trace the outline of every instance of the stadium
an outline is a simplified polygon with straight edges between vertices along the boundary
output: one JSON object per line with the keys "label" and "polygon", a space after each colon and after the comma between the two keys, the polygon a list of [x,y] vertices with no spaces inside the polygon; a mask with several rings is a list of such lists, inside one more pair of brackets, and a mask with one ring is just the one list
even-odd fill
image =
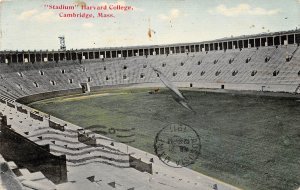
{"label": "stadium", "polygon": [[[149,173],[155,177],[165,166],[157,160],[150,162],[154,158],[153,139],[158,130],[168,123],[184,122],[196,129],[202,140],[202,153],[195,163],[189,168],[245,189],[296,189],[299,185],[299,120],[295,117],[299,110],[299,93],[300,75],[299,54],[300,30],[295,30],[241,37],[190,44],[175,44],[163,46],[151,46],[120,48],[22,52],[2,51],[0,55],[1,65],[1,112],[2,116],[1,135],[1,154],[17,175],[21,175],[27,187],[31,187],[30,179],[35,182],[35,177],[48,185],[61,184],[56,187],[73,188],[81,181],[90,188],[95,181],[87,183],[89,177],[99,178],[101,185],[106,188],[135,189],[144,189],[153,182],[136,181],[130,183],[120,176],[104,180],[99,172],[88,172],[78,175],[78,170],[84,171],[95,165],[102,169],[120,171],[132,167],[130,158],[141,160],[140,174],[131,171],[132,175],[143,175],[147,179]],[[160,70],[168,79],[181,89],[196,113],[192,113],[173,101],[169,93],[152,67]],[[209,178],[199,182],[195,177],[196,183],[185,184],[184,189],[203,189],[212,189],[214,184],[223,189],[232,189],[231,185],[215,182]],[[154,182],[153,188],[164,189],[171,188],[170,184],[182,185],[175,178],[163,179],[166,186],[160,187],[158,182]],[[37,155],[42,156],[46,163],[33,163]],[[266,116],[259,119],[260,112]],[[150,153],[145,154],[135,147]],[[166,113],[173,108],[174,112]],[[268,150],[263,147],[274,147]],[[43,172],[35,176],[35,172]],[[253,117],[259,118],[254,122]],[[20,141],[25,143],[17,145]]]}
{"label": "stadium", "polygon": [[[298,28],[291,30],[281,27],[287,30],[277,30],[273,32],[241,32],[234,36],[184,43],[178,38],[171,43],[160,42],[156,45],[150,44],[141,45],[135,41],[127,45],[87,48],[66,48],[65,36],[59,36],[60,48],[56,50],[9,50],[0,46],[0,189],[26,190],[39,189],[56,189],[60,190],[75,189],[102,189],[143,190],[147,189],[168,190],[178,189],[191,190],[235,190],[239,189],[252,190],[296,190],[300,188],[300,105],[300,32]],[[81,46],[83,42],[71,31],[81,25],[81,30],[91,29],[87,36],[92,36],[95,23],[77,20],[69,25],[59,16],[72,14],[63,10],[67,7],[90,6],[82,1],[76,1],[69,5],[61,3],[55,18],[44,18],[45,13],[37,9],[22,12],[15,6],[15,15],[20,26],[7,26],[0,30],[3,41],[3,47],[15,47],[10,45],[17,41],[17,47],[51,45],[52,32],[57,30],[59,25],[67,25],[66,38],[71,38]],[[130,18],[137,31],[139,27],[134,19],[140,14],[145,14],[136,2],[132,4],[120,3],[105,5],[111,7],[132,7],[124,13],[106,12],[119,20],[111,22],[112,26],[120,27],[108,31],[116,31],[112,36],[117,39],[122,32],[126,37],[136,33],[135,39],[139,38],[138,32],[121,31],[122,19]],[[157,25],[155,20],[153,26],[146,21],[147,39],[156,43],[155,39],[164,28]],[[170,12],[170,21],[165,14],[159,16],[171,28],[175,27],[180,10]],[[13,13],[9,12],[12,5],[26,6],[32,5],[11,4],[0,0],[0,10],[11,15],[1,19],[0,27]],[[253,7],[251,14],[274,16],[277,12]],[[33,32],[34,36],[41,32],[41,36],[33,40],[28,38],[32,26],[37,26],[40,21],[46,27]],[[75,7],[74,14],[92,17],[97,14],[93,12],[81,12]],[[223,15],[241,14],[234,6]],[[26,30],[10,34],[14,27],[24,29],[27,24]],[[186,34],[199,33],[196,29],[179,37],[188,39]],[[226,6],[222,5],[215,10],[227,11]],[[133,17],[131,11],[142,11]],[[182,13],[186,23],[192,23]],[[151,6],[145,4],[144,9],[150,10]],[[172,38],[173,33],[167,33],[168,38]],[[151,27],[156,27],[159,32],[155,32]],[[18,36],[22,36],[22,41],[18,41]],[[242,4],[243,11],[248,12]],[[46,12],[51,15],[55,12]]]}

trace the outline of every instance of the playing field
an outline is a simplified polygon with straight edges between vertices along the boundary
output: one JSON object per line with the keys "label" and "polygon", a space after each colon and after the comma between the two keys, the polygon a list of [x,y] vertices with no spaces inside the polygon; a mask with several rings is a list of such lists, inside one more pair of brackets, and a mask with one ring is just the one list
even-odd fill
{"label": "playing field", "polygon": [[155,137],[159,130],[170,123],[184,123],[195,129],[200,136],[202,145],[201,154],[196,163],[190,166],[192,169],[245,189],[268,190],[272,189],[293,190],[300,186],[300,102],[293,99],[274,97],[263,97],[255,95],[240,95],[206,92],[183,91],[193,109],[198,113],[194,114],[187,110],[174,101],[169,91],[163,90],[156,94],[149,94],[147,89],[136,89],[134,90],[105,90],[100,94],[94,94],[87,96],[63,97],[32,103],[30,106],[80,126],[85,127],[114,139],[149,152],[154,153],[153,143]]}

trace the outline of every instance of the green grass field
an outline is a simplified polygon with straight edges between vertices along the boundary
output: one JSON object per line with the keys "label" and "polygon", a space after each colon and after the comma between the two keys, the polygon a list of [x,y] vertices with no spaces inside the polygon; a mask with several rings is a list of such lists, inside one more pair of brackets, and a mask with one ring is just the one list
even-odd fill
{"label": "green grass field", "polygon": [[[83,127],[88,127],[102,134],[146,151],[154,153],[153,145],[155,136],[159,130],[170,123],[176,123],[181,122],[189,125],[197,131],[201,139],[202,147],[201,154],[196,163],[189,167],[193,169],[244,189],[271,190],[275,189],[286,190],[293,190],[300,187],[300,103],[292,99],[276,97],[262,97],[255,95],[240,95],[206,92],[183,91],[194,110],[198,113],[194,114],[183,108],[173,100],[169,92],[164,90],[157,94],[149,94],[147,89],[135,89],[133,90],[103,90],[103,93],[85,96],[62,97],[36,102],[29,105],[32,107]],[[115,134],[109,133],[112,128],[116,130]]]}

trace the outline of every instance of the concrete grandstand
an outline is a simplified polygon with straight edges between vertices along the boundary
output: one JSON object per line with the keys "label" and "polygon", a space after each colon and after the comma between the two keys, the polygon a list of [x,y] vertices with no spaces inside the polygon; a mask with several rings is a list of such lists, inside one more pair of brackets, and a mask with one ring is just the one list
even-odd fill
{"label": "concrete grandstand", "polygon": [[1,94],[9,100],[14,100],[34,94],[82,88],[81,83],[88,83],[91,88],[104,86],[121,85],[146,84],[152,86],[157,84],[159,80],[149,66],[157,67],[181,87],[212,88],[221,88],[241,90],[260,90],[273,91],[294,92],[299,84],[300,69],[298,65],[299,61],[300,30],[280,32],[261,35],[219,40],[192,44],[178,44],[162,46],[117,48],[56,51],[0,51],[1,71]]}

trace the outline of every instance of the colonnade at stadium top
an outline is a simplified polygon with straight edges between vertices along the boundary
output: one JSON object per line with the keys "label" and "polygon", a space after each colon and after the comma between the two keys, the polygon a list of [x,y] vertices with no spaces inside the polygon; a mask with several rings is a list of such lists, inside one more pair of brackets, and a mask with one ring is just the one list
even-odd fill
{"label": "colonnade at stadium top", "polygon": [[26,63],[59,61],[72,60],[89,60],[98,59],[115,58],[139,56],[173,54],[195,52],[201,52],[221,50],[251,48],[255,47],[276,46],[292,44],[300,45],[300,29],[297,30],[264,34],[247,36],[235,37],[197,43],[176,44],[166,45],[145,46],[127,47],[106,48],[92,49],[84,49],[56,50],[48,51],[50,50],[18,51],[0,51],[0,63]]}

